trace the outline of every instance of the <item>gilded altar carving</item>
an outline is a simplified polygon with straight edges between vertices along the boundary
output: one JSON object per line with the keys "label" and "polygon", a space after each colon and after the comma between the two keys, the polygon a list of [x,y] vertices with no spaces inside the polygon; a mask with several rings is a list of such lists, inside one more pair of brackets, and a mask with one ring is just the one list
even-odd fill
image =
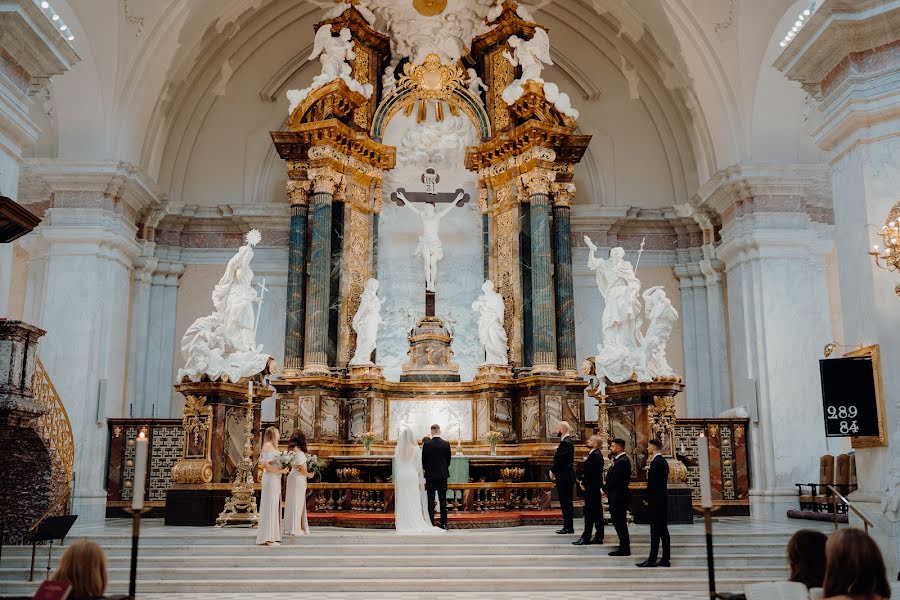
{"label": "gilded altar carving", "polygon": [[[373,52],[366,46],[357,42],[354,50],[356,57],[354,60],[352,70],[352,77],[362,85],[369,83],[375,85],[377,78],[377,73],[373,73],[373,69],[376,69],[377,60],[373,60]],[[364,129],[368,129],[370,125],[370,118],[373,104],[367,103],[354,110],[353,117],[353,122],[360,127]]]}
{"label": "gilded altar carving", "polygon": [[291,205],[306,205],[311,187],[311,182],[308,180],[297,181],[299,180],[289,180],[286,185],[287,192]]}
{"label": "gilded altar carving", "polygon": [[172,473],[172,482],[179,484],[202,484],[211,483],[213,477],[212,462],[207,459],[181,459],[173,466]]}
{"label": "gilded altar carving", "polygon": [[502,96],[502,91],[515,79],[515,69],[503,55],[501,49],[497,49],[488,61],[489,69],[488,80],[489,84],[487,103],[492,121],[493,130],[497,132],[506,130],[512,125],[509,108]]}
{"label": "gilded altar carving", "polygon": [[545,195],[550,195],[551,185],[555,180],[556,173],[548,169],[540,168],[535,168],[519,176],[520,189],[523,189],[528,196],[532,196],[540,194]]}
{"label": "gilded altar carving", "polygon": [[[368,215],[353,207],[350,211],[348,232],[345,237],[346,243],[344,250],[345,254],[344,264],[347,277],[346,291],[344,296],[346,300],[346,311],[342,310],[344,318],[344,326],[342,330],[347,334],[347,360],[354,354],[356,346],[356,334],[352,326],[352,320],[359,308],[363,291],[369,275],[369,262],[371,251]],[[356,187],[352,189],[362,191],[365,199],[365,190]]]}
{"label": "gilded altar carving", "polygon": [[552,198],[553,206],[570,207],[576,191],[575,185],[570,183],[553,183],[551,187],[552,193]]}
{"label": "gilded altar carving", "polygon": [[479,203],[479,208],[482,214],[488,213],[488,192],[487,188],[482,186],[483,187],[479,187],[479,195],[478,199]]}
{"label": "gilded altar carving", "polygon": [[318,194],[323,193],[333,196],[334,195],[341,180],[342,175],[334,169],[329,167],[315,167],[308,170],[309,179],[311,180],[314,193]]}
{"label": "gilded altar carving", "polygon": [[650,420],[651,427],[657,439],[663,442],[665,454],[672,454],[674,450],[674,434],[676,411],[675,401],[673,396],[658,396],[654,398],[654,404],[647,407]]}
{"label": "gilded altar carving", "polygon": [[[496,228],[497,254],[495,280],[497,290],[502,296],[506,309],[504,313],[504,325],[509,343],[509,357],[511,363],[517,363],[519,358],[516,353],[520,346],[516,332],[515,322],[519,307],[516,302],[515,283],[518,272],[518,266],[515,257],[515,251],[518,235],[518,224],[515,207],[510,205],[510,208],[496,217]],[[502,188],[497,195],[498,202],[505,196],[511,195],[511,190],[507,188]]]}

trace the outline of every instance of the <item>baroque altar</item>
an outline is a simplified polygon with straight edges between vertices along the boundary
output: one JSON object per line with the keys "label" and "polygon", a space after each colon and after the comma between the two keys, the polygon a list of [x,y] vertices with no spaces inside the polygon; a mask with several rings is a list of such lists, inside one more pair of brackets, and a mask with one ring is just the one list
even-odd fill
{"label": "baroque altar", "polygon": [[[581,432],[585,383],[576,370],[569,209],[575,190],[571,180],[591,138],[577,133],[577,112],[557,85],[541,78],[543,64],[551,64],[548,34],[517,1],[499,2],[474,2],[452,9],[455,25],[440,42],[414,35],[416,27],[438,28],[452,16],[416,14],[415,9],[377,1],[340,4],[316,25],[316,49],[310,58],[322,61],[322,71],[311,87],[289,92],[290,114],[286,130],[271,132],[275,147],[286,164],[292,216],[284,370],[272,383],[277,390],[276,421],[284,439],[299,429],[322,457],[360,454],[357,438],[365,432],[374,435],[376,450],[388,454],[402,425],[422,436],[433,421],[443,425],[446,437],[469,453],[486,453],[481,440],[491,430],[504,436],[499,455],[526,456],[526,479],[546,480],[556,422],[564,419]],[[403,241],[419,239],[414,249]]]}

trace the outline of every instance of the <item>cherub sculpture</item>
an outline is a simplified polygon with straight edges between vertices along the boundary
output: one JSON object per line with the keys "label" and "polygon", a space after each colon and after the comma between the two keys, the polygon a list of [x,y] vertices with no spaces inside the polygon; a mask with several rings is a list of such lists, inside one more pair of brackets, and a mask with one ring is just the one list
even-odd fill
{"label": "cherub sculpture", "polygon": [[544,64],[553,65],[550,55],[550,43],[549,36],[545,30],[538,26],[532,39],[527,41],[517,36],[510,36],[508,43],[513,50],[512,56],[508,51],[504,51],[503,56],[514,66],[521,66],[523,75],[517,80],[520,84],[529,81],[543,82],[541,76]]}
{"label": "cherub sculpture", "polygon": [[482,91],[487,91],[488,88],[478,74],[474,68],[468,68],[467,73],[469,78],[467,84],[469,92],[476,97],[480,97]]}
{"label": "cherub sculpture", "polygon": [[371,84],[362,84],[351,77],[352,69],[350,62],[356,58],[352,33],[349,28],[342,28],[337,37],[333,36],[331,25],[324,25],[316,32],[313,51],[307,60],[319,59],[322,65],[322,70],[313,80],[310,86],[301,90],[288,90],[287,95],[290,102],[289,113],[293,112],[296,107],[308,96],[311,91],[324,86],[338,79],[342,79],[350,89],[363,95],[367,98],[371,96],[373,89]]}

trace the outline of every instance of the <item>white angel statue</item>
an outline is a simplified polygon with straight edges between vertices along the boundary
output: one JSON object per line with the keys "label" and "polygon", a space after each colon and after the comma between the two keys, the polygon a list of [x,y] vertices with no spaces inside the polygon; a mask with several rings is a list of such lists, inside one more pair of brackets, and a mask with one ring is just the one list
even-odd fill
{"label": "white angel statue", "polygon": [[377,295],[379,281],[371,277],[367,282],[361,298],[360,304],[351,324],[357,336],[355,353],[349,363],[350,366],[372,364],[371,356],[377,345],[377,334],[381,318],[380,314],[381,302]]}
{"label": "white angel statue", "polygon": [[543,83],[541,76],[544,65],[554,65],[550,56],[550,41],[549,36],[545,30],[538,26],[532,39],[527,41],[517,36],[512,36],[508,39],[508,43],[513,50],[514,54],[504,51],[503,56],[514,66],[522,66],[522,75],[519,80],[520,84],[531,80]]}
{"label": "white angel statue", "polygon": [[350,89],[370,98],[374,87],[368,83],[363,85],[351,77],[352,69],[350,62],[356,58],[352,33],[348,28],[342,28],[337,37],[333,36],[331,25],[324,25],[316,32],[313,51],[307,60],[319,59],[322,65],[322,70],[313,80],[310,86],[301,90],[288,90],[287,95],[290,102],[289,115],[308,96],[310,92],[338,79],[342,79]]}
{"label": "white angel statue", "polygon": [[394,71],[396,66],[392,63],[386,66],[382,78],[382,97],[385,98],[395,92],[397,88],[397,80]]}
{"label": "white angel statue", "polygon": [[480,97],[482,91],[487,91],[488,88],[478,74],[474,68],[468,68],[467,73],[469,78],[467,84],[469,92],[476,97]]}
{"label": "white angel statue", "polygon": [[484,365],[508,365],[508,341],[506,331],[504,327],[504,318],[505,308],[502,296],[494,290],[494,283],[490,280],[486,280],[482,287],[483,294],[472,304],[472,309],[479,314],[478,328],[479,338],[485,354]]}
{"label": "white angel statue", "polygon": [[675,323],[678,319],[678,313],[667,296],[662,286],[654,286],[644,291],[642,295],[644,302],[646,316],[650,319],[650,324],[644,338],[640,351],[640,359],[635,370],[638,381],[647,382],[651,381],[655,378],[668,377],[675,377],[675,372],[666,360],[666,348]]}

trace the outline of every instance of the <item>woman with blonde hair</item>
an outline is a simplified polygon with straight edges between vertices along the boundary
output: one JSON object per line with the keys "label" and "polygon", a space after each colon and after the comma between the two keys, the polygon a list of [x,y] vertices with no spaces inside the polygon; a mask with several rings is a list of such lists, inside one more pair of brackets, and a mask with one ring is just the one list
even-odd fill
{"label": "woman with blonde hair", "polygon": [[280,433],[278,428],[269,426],[264,433],[259,463],[263,471],[261,486],[261,497],[259,509],[258,531],[256,543],[260,545],[280,544],[282,527],[281,514],[281,475],[288,473],[288,469],[282,468],[271,463],[278,457],[279,451],[277,445],[280,438]]}
{"label": "woman with blonde hair", "polygon": [[825,598],[833,600],[883,600],[891,597],[891,591],[886,576],[886,570],[882,555],[875,541],[866,533],[859,529],[849,528],[836,531],[832,533],[826,545],[826,567],[823,587]]}
{"label": "woman with blonde hair", "polygon": [[87,540],[78,540],[67,548],[61,559],[53,580],[68,582],[72,587],[68,600],[90,600],[103,598],[108,585],[107,562],[104,552],[97,543]]}

